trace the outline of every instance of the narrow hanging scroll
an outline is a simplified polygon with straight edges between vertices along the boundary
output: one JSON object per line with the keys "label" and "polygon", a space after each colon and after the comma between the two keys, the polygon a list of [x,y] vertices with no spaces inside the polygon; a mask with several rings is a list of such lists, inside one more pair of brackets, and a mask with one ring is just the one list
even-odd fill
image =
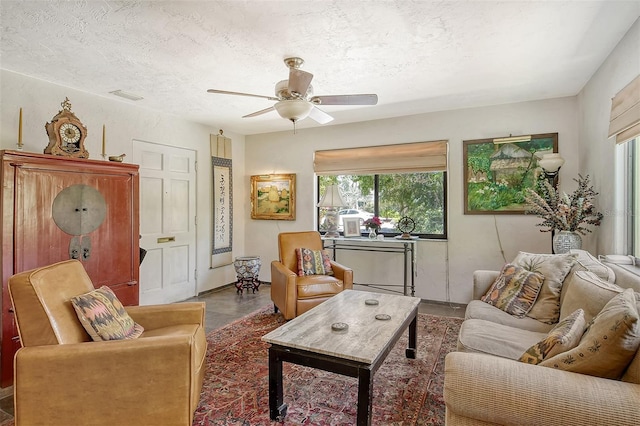
{"label": "narrow hanging scroll", "polygon": [[223,135],[223,131],[221,129],[219,135],[212,135],[210,140],[212,161],[212,172],[213,179],[212,183],[213,191],[213,218],[212,257],[211,266],[216,267],[228,265],[232,263],[232,240],[233,222],[232,218],[233,208],[231,144],[231,139]]}

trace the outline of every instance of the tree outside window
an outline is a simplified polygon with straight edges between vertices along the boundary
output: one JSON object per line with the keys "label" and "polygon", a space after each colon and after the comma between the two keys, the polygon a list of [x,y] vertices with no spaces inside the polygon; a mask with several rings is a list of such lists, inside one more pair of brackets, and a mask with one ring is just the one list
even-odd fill
{"label": "tree outside window", "polygon": [[[323,194],[327,185],[335,184],[339,186],[342,197],[347,205],[339,209],[338,230],[343,232],[342,217],[360,217],[361,232],[365,234],[364,220],[376,215],[383,221],[379,233],[389,236],[402,234],[396,227],[400,218],[407,216],[414,220],[416,227],[412,234],[425,238],[446,239],[446,172],[422,172],[416,173],[361,175],[318,176],[319,195]],[[318,216],[319,220],[318,227],[321,231],[326,230],[325,221],[326,209],[320,208]]]}

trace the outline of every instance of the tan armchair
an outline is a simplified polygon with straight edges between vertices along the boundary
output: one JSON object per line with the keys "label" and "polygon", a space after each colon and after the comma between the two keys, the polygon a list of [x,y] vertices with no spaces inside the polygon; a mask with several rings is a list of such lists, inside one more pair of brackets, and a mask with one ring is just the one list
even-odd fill
{"label": "tan armchair", "polygon": [[322,241],[319,233],[315,231],[306,232],[296,232],[280,233],[278,237],[279,260],[271,262],[271,296],[276,312],[281,311],[285,319],[293,319],[345,289],[353,289],[353,271],[348,268],[333,261],[331,263],[334,275],[319,275],[297,276],[297,263],[296,248],[306,248],[319,251],[323,248]]}
{"label": "tan armchair", "polygon": [[93,342],[84,329],[69,299],[75,296],[95,290],[80,261],[70,260],[14,275],[8,283],[22,346],[16,353],[14,361],[14,397],[16,425],[70,425],[74,424],[109,425],[191,425],[202,387],[205,355],[207,343],[204,328],[204,303],[181,303],[165,305],[125,307],[130,316],[145,329],[138,339]]}

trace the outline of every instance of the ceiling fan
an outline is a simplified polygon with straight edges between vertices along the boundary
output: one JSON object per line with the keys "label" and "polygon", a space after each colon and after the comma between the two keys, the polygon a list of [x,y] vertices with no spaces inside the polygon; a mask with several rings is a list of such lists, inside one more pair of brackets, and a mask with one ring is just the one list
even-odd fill
{"label": "ceiling fan", "polygon": [[244,116],[243,118],[255,117],[275,110],[280,116],[293,122],[295,131],[295,122],[309,117],[320,124],[325,124],[333,120],[332,116],[321,110],[317,105],[377,105],[378,98],[376,94],[361,94],[339,95],[313,96],[313,88],[310,83],[314,75],[300,69],[305,60],[297,57],[283,59],[289,70],[289,79],[278,82],[275,87],[275,96],[268,96],[213,89],[206,90],[210,93],[214,93],[262,98],[277,102],[272,106]]}

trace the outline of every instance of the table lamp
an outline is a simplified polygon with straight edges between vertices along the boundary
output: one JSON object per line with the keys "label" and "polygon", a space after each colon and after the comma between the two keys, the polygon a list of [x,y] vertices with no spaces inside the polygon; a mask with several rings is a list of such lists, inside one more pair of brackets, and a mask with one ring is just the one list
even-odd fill
{"label": "table lamp", "polygon": [[336,207],[341,207],[346,205],[340,194],[339,189],[337,185],[328,185],[324,194],[317,206],[323,208],[327,208],[325,216],[325,222],[328,227],[327,232],[323,235],[328,238],[337,238],[340,236],[337,229],[338,223],[338,216]]}

